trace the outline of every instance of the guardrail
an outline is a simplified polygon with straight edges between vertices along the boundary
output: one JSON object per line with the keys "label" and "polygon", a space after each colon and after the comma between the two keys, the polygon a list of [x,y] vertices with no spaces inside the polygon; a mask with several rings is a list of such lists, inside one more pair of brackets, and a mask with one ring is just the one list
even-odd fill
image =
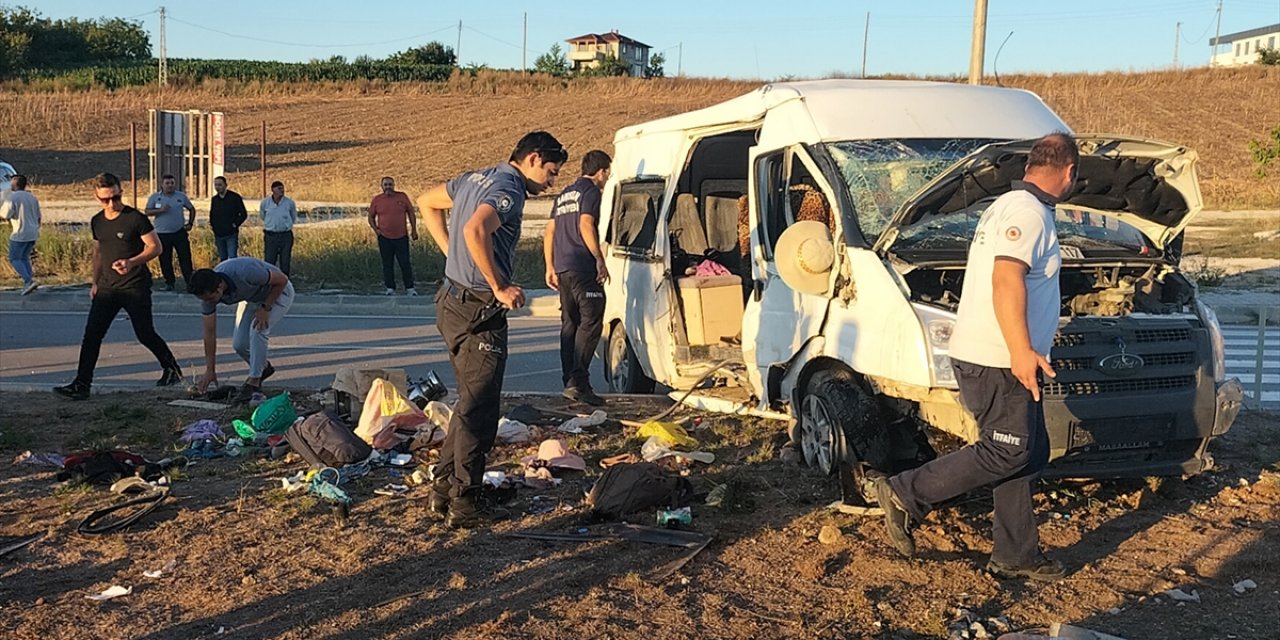
{"label": "guardrail", "polygon": [[[1238,357],[1242,350],[1251,352],[1245,360],[1248,366],[1228,366],[1228,373],[1237,375],[1245,389],[1245,408],[1249,410],[1263,410],[1280,408],[1280,307],[1266,306],[1221,305],[1213,307],[1218,316],[1232,318],[1223,324],[1228,344],[1228,360],[1232,361],[1230,351],[1235,351]],[[1245,343],[1243,328],[1251,328],[1252,339]],[[1244,324],[1242,320],[1252,319],[1252,323]],[[1277,396],[1276,400],[1269,400],[1268,396]],[[1274,369],[1275,373],[1268,373],[1267,368]],[[1270,382],[1272,376],[1277,378],[1276,382]]]}

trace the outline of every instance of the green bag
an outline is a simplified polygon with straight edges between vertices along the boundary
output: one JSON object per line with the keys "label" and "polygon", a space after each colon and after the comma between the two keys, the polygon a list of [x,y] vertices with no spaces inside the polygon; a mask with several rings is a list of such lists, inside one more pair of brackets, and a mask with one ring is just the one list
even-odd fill
{"label": "green bag", "polygon": [[285,392],[266,400],[255,409],[251,417],[252,425],[240,420],[234,420],[232,425],[238,435],[245,439],[251,439],[259,433],[267,435],[278,435],[284,433],[297,419],[296,413],[287,392]]}

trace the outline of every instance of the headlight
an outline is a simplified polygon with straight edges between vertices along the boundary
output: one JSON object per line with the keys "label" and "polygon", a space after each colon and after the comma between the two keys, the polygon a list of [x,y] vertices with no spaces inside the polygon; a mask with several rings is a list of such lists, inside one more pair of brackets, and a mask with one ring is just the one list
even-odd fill
{"label": "headlight", "polygon": [[954,314],[919,304],[912,305],[925,331],[927,346],[930,358],[934,384],[941,387],[958,388],[949,353],[949,344],[955,324]]}
{"label": "headlight", "polygon": [[1226,378],[1225,350],[1225,340],[1215,311],[1197,299],[1197,306],[1198,314],[1208,330],[1211,339],[1213,363],[1213,373],[1215,382],[1220,382]]}

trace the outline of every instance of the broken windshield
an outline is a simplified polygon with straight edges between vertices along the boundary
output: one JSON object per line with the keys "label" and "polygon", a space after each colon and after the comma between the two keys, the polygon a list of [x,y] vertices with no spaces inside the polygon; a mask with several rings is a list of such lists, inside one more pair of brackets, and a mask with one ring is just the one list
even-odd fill
{"label": "broken windshield", "polygon": [[[1077,259],[1111,257],[1156,257],[1161,253],[1150,244],[1138,229],[1114,217],[1098,212],[1075,208],[1065,204],[1059,205],[1055,213],[1055,225],[1064,257]],[[967,209],[934,217],[923,223],[904,228],[894,242],[894,252],[900,254],[924,254],[962,256],[966,254],[980,218],[995,198],[988,198],[977,202]]]}
{"label": "broken windshield", "polygon": [[855,210],[858,225],[864,237],[872,241],[880,235],[898,210],[910,197],[952,165],[976,149],[996,141],[991,139],[885,139],[837,142],[824,145],[836,164]]}

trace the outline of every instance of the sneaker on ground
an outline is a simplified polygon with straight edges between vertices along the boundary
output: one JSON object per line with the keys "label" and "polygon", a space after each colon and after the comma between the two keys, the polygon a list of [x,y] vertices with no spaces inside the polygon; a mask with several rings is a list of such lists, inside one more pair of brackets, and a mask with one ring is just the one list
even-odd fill
{"label": "sneaker on ground", "polygon": [[999,563],[993,560],[989,561],[986,567],[987,571],[998,578],[1007,579],[1023,578],[1036,581],[1047,582],[1055,581],[1065,577],[1066,571],[1061,563],[1041,556],[1038,562],[1033,565],[1024,567],[1016,567]]}
{"label": "sneaker on ground", "polygon": [[260,386],[252,385],[245,382],[231,399],[232,404],[246,404],[251,400],[254,393],[260,393],[261,389]]}
{"label": "sneaker on ground", "polygon": [[173,292],[176,290],[175,285],[174,283],[165,283],[164,288],[165,291],[169,292]]}
{"label": "sneaker on ground", "polygon": [[414,297],[418,296],[417,288],[410,288],[406,289],[405,295],[410,297]]}
{"label": "sneaker on ground", "polygon": [[393,296],[396,294],[395,289],[390,288],[386,288],[384,292],[384,295],[389,296]]}
{"label": "sneaker on ground", "polygon": [[90,385],[77,380],[65,385],[52,388],[54,392],[59,395],[72,400],[85,400],[89,398],[91,389]]}
{"label": "sneaker on ground", "polygon": [[889,482],[888,477],[880,477],[873,480],[878,503],[885,513],[886,530],[891,543],[902,555],[908,558],[913,558],[915,551],[915,547],[909,527],[909,516]]}
{"label": "sneaker on ground", "polygon": [[156,383],[156,387],[162,387],[169,386],[181,383],[183,380],[183,375],[181,369],[176,367],[165,368],[161,377]]}
{"label": "sneaker on ground", "polygon": [[267,362],[260,378],[260,382],[265,382],[269,378],[277,371],[270,362]]}
{"label": "sneaker on ground", "polygon": [[605,400],[590,389],[581,390],[575,387],[567,387],[561,394],[566,398],[578,402],[582,402],[592,406],[605,406]]}
{"label": "sneaker on ground", "polygon": [[24,296],[28,295],[34,291],[40,286],[37,282],[33,281],[25,286],[21,293]]}

